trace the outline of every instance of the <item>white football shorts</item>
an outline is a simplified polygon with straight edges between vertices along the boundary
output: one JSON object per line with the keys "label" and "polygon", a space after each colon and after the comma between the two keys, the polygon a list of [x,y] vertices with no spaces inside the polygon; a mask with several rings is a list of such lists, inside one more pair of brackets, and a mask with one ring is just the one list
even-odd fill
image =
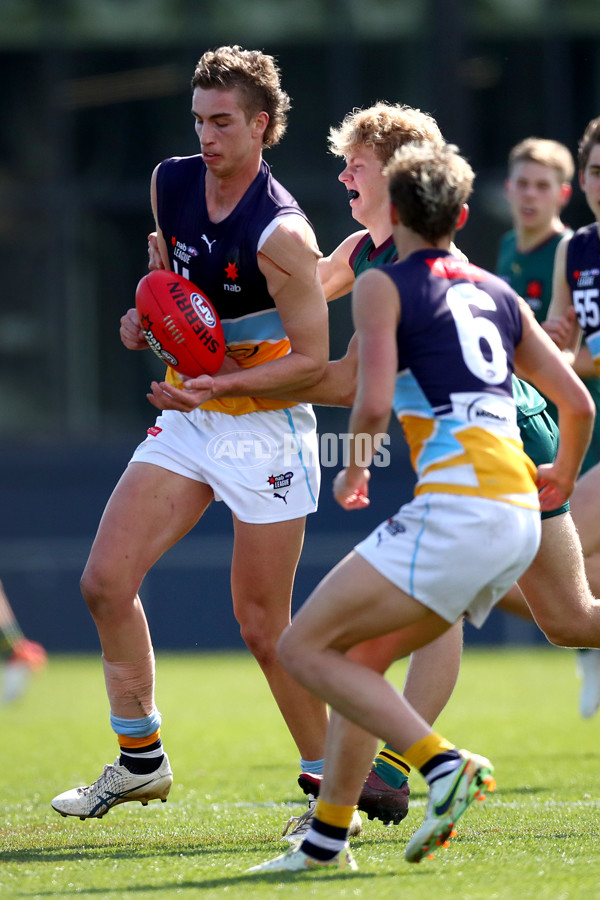
{"label": "white football shorts", "polygon": [[189,413],[167,410],[160,415],[144,440],[136,449],[130,461],[151,463],[196,481],[206,483],[213,489],[215,500],[225,502],[239,520],[248,523],[271,523],[299,518],[317,510],[320,482],[316,420],[312,407],[307,404],[298,404],[290,408],[255,412],[234,416],[217,411],[197,409]]}
{"label": "white football shorts", "polygon": [[395,515],[383,522],[364,540],[355,546],[354,550],[397,587],[453,624],[464,614],[474,626],[481,627],[493,607],[529,566],[537,553],[541,536],[541,522],[539,510],[532,510],[489,499],[439,493],[419,495],[399,509]]}

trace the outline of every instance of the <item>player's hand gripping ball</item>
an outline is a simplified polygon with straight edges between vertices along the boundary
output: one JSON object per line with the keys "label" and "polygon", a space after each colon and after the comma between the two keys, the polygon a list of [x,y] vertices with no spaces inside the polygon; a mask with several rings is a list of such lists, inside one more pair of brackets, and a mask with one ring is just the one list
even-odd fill
{"label": "player's hand gripping ball", "polygon": [[136,307],[143,333],[150,347],[163,362],[185,375],[194,377],[205,374],[214,375],[220,368],[224,358],[226,346],[221,322],[209,299],[190,281],[175,273],[164,270],[154,270],[141,279],[136,290]]}

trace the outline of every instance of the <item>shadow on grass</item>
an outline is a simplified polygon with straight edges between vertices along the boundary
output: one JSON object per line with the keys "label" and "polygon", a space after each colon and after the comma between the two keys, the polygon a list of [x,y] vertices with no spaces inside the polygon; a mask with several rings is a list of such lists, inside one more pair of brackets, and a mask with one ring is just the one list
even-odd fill
{"label": "shadow on grass", "polygon": [[[175,857],[184,857],[217,856],[222,853],[230,856],[234,849],[230,846],[221,847],[215,846],[180,846],[170,848],[154,846],[147,846],[143,849],[137,844],[126,847],[116,848],[110,845],[97,844],[92,847],[73,845],[57,848],[26,849],[0,852],[0,863],[17,862],[29,863],[42,862],[50,862],[55,863],[79,861],[85,858],[97,858],[121,861]],[[263,848],[258,846],[255,852],[260,852]],[[250,851],[254,852],[254,848],[250,847]]]}
{"label": "shadow on grass", "polygon": [[[281,886],[283,873],[273,873],[269,875],[241,875],[201,880],[188,880],[156,885],[128,885],[126,889],[127,893],[148,896],[154,893],[173,892],[182,893],[189,890],[198,891],[254,884],[265,886],[269,884]],[[394,870],[380,871],[376,873],[350,872],[305,873],[301,872],[285,873],[285,881],[290,884],[309,883],[317,885],[341,882],[349,886],[360,883],[365,886],[368,880],[385,876],[398,877],[399,873]],[[69,892],[62,887],[60,891],[35,891],[35,897],[69,896],[71,894],[79,896],[123,896],[124,886],[116,886],[112,888],[88,888],[75,887]],[[435,875],[434,870],[422,870],[416,873],[420,876]],[[27,892],[22,891],[16,896],[25,897],[32,896]],[[415,871],[411,868],[410,875]]]}
{"label": "shadow on grass", "polygon": [[[529,785],[508,788],[498,787],[490,796],[492,799],[507,796],[513,794],[529,795],[530,794],[542,794],[555,792],[555,788],[546,784],[542,785]],[[420,800],[425,801],[429,798],[426,790],[411,790],[410,795],[410,800]]]}
{"label": "shadow on grass", "polygon": [[512,795],[530,795],[556,793],[556,788],[548,785],[522,785],[524,786],[504,789],[498,789],[491,795],[492,799],[497,798],[502,799]]}

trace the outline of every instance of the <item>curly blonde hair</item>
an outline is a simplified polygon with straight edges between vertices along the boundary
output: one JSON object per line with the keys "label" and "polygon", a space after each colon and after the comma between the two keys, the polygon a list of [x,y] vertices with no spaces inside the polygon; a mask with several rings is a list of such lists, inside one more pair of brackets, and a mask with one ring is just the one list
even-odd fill
{"label": "curly blonde hair", "polygon": [[397,149],[408,142],[417,141],[443,141],[442,135],[435,119],[428,114],[409,106],[380,101],[365,110],[356,108],[346,116],[340,125],[330,129],[328,142],[330,151],[337,156],[345,157],[357,146],[364,145],[372,148],[379,161],[384,164],[391,158]]}

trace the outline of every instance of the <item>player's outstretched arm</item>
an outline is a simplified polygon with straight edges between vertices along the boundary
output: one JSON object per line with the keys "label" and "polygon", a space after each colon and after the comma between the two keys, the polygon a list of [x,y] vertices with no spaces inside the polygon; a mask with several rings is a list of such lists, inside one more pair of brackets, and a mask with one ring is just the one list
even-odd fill
{"label": "player's outstretched arm", "polygon": [[400,316],[399,296],[395,286],[389,277],[380,271],[373,269],[364,273],[356,283],[353,294],[353,315],[358,345],[358,380],[355,400],[350,418],[349,430],[351,434],[347,467],[335,478],[334,495],[342,507],[349,510],[360,508],[368,503],[368,467],[387,432],[395,388],[398,364],[396,334]]}
{"label": "player's outstretched arm", "polygon": [[564,503],[571,493],[580,470],[582,461],[590,442],[595,414],[595,408],[592,398],[585,386],[574,372],[563,354],[536,321],[526,303],[520,300],[524,336],[515,351],[515,364],[526,379],[531,382],[557,406],[559,415],[560,444],[555,461],[552,465],[538,467],[538,473],[542,489],[539,494],[543,509]]}
{"label": "player's outstretched arm", "polygon": [[318,405],[349,408],[353,405],[356,389],[358,358],[356,335],[352,335],[346,354],[340,360],[333,360],[328,363],[322,377],[315,385],[294,391],[277,394],[276,399],[308,403]]}
{"label": "player's outstretched arm", "polygon": [[[346,353],[341,359],[329,362],[320,381],[314,385],[286,395],[279,395],[276,399],[296,401],[328,406],[351,407],[355,397],[357,368],[357,345],[356,338],[353,334]],[[354,271],[349,263],[351,255],[359,240],[367,232],[363,230],[349,235],[329,256],[318,259],[318,273],[327,302],[346,295],[351,292],[355,279]]]}

